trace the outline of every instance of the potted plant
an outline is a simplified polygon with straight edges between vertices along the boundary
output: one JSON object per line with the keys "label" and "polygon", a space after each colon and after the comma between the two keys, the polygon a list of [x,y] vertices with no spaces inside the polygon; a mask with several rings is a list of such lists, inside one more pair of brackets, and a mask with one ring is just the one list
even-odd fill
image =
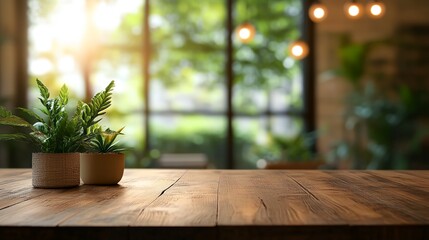
{"label": "potted plant", "polygon": [[46,86],[40,81],[36,80],[41,96],[39,99],[42,105],[40,109],[40,113],[24,108],[19,109],[34,119],[35,124],[33,124],[13,114],[5,108],[0,107],[0,125],[5,125],[25,128],[27,131],[23,133],[7,134],[0,134],[0,140],[23,140],[35,145],[41,150],[37,153],[33,153],[32,158],[32,183],[34,187],[43,188],[57,188],[78,186],[80,183],[80,154],[77,152],[90,142],[91,136],[88,132],[93,125],[100,121],[98,117],[104,114],[104,110],[110,106],[111,102],[111,95],[114,85],[113,81],[107,86],[105,90],[95,95],[89,104],[79,102],[74,114],[70,119],[66,108],[69,100],[67,87],[63,85],[57,98],[50,98],[50,93]]}
{"label": "potted plant", "polygon": [[108,129],[104,131],[99,126],[93,129],[93,137],[87,153],[81,153],[80,161],[81,167],[81,178],[84,184],[105,185],[113,185],[118,183],[121,179],[123,175],[125,165],[124,154],[123,155],[124,148],[118,144],[118,141],[115,141],[118,135],[122,135],[123,127],[117,131],[115,131]]}

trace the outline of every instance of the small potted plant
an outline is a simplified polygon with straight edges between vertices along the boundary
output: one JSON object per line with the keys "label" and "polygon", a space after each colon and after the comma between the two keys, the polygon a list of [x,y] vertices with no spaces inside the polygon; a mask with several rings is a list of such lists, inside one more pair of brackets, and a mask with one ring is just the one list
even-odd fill
{"label": "small potted plant", "polygon": [[123,175],[125,164],[124,153],[123,155],[124,148],[118,144],[118,141],[115,141],[118,135],[122,135],[123,127],[117,131],[115,131],[108,129],[104,131],[100,127],[96,127],[92,130],[93,137],[87,153],[81,153],[80,161],[81,167],[81,178],[84,184],[105,185],[113,185],[118,183],[121,179]]}
{"label": "small potted plant", "polygon": [[0,107],[0,125],[7,125],[17,127],[22,127],[28,130],[24,133],[6,134],[0,134],[0,140],[23,140],[35,145],[41,150],[37,153],[33,153],[32,158],[32,183],[34,187],[43,188],[53,188],[72,187],[80,185],[80,154],[77,152],[90,142],[91,136],[88,132],[91,127],[100,121],[99,116],[103,115],[105,110],[111,105],[111,95],[114,85],[113,81],[107,86],[105,90],[95,95],[88,105],[80,101],[74,114],[70,119],[66,108],[69,100],[67,87],[63,85],[57,98],[49,98],[50,94],[46,86],[41,81],[36,80],[41,96],[39,99],[42,105],[40,109],[41,114],[25,108],[19,108],[33,119],[35,123],[33,124],[13,114],[5,108]]}

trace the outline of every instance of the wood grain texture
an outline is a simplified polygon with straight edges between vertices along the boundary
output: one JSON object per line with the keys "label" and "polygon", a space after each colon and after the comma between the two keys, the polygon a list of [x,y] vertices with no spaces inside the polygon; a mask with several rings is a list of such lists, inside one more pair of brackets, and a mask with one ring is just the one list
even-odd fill
{"label": "wood grain texture", "polygon": [[219,190],[219,213],[218,224],[222,226],[237,225],[296,225],[305,224],[309,225],[326,224],[331,224],[340,225],[344,223],[333,213],[331,208],[323,204],[319,199],[288,176],[287,172],[276,170],[260,170],[258,171],[246,170],[240,171],[226,171],[221,176]]}
{"label": "wood grain texture", "polygon": [[63,189],[34,189],[31,185],[31,170],[12,170],[0,169],[0,236],[10,239],[202,239],[406,239],[429,239],[429,171],[324,171],[278,170],[126,170],[121,182],[114,186],[99,186],[83,185],[77,188]]}
{"label": "wood grain texture", "polygon": [[3,209],[15,204],[20,203],[26,200],[48,193],[42,189],[35,189],[31,187],[32,185],[31,176],[31,172],[19,170],[16,175],[12,175],[8,174],[0,175],[0,192],[3,192],[0,196],[0,209]]}
{"label": "wood grain texture", "polygon": [[[139,172],[142,174],[137,174],[138,170],[127,170],[125,175],[129,175],[129,177],[120,182],[116,189],[111,189],[106,191],[102,191],[100,199],[97,199],[97,204],[89,204],[73,215],[59,224],[62,226],[129,226],[134,223],[142,211],[155,200],[178,181],[184,174],[187,170],[167,170],[149,171]],[[100,188],[97,186],[91,186],[92,189]]]}
{"label": "wood grain texture", "polygon": [[150,205],[143,209],[138,218],[131,226],[169,226],[176,227],[180,226],[197,227],[216,226],[217,210],[217,197],[220,171],[206,170],[203,175],[201,171],[189,170],[170,188],[158,196]]}
{"label": "wood grain texture", "polygon": [[[375,171],[359,172],[355,171],[347,174],[346,172],[332,172],[331,175],[341,180],[343,189],[348,186],[349,191],[356,196],[355,200],[360,202],[369,206],[382,215],[385,223],[394,224],[423,224],[429,222],[429,194],[428,181],[424,182],[419,186],[412,184],[412,181],[401,179],[391,180],[390,177],[386,176],[387,172],[373,172]],[[413,181],[420,182],[416,177]]]}
{"label": "wood grain texture", "polygon": [[349,225],[393,224],[391,225],[408,223],[411,224],[418,224],[415,218],[406,215],[391,206],[393,201],[397,198],[393,192],[391,196],[380,193],[381,189],[372,187],[372,182],[368,183],[358,179],[357,172],[344,172],[345,177],[338,176],[343,173],[329,172],[323,172],[319,171],[314,173],[311,177],[299,172],[294,172],[288,175],[314,194],[326,206],[334,210],[332,213],[341,218],[341,221]]}

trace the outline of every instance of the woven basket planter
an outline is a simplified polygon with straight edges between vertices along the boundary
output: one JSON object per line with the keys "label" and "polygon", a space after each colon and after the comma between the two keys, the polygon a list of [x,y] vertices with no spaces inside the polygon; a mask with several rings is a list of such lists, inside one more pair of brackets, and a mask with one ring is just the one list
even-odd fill
{"label": "woven basket planter", "polygon": [[79,186],[80,184],[80,163],[79,159],[80,157],[79,153],[33,153],[32,158],[32,183],[34,187],[39,188],[63,188]]}
{"label": "woven basket planter", "polygon": [[122,178],[124,170],[125,164],[125,159],[124,154],[112,153],[81,153],[80,160],[81,169],[80,170],[81,178],[84,184],[103,185],[113,185],[118,183]]}

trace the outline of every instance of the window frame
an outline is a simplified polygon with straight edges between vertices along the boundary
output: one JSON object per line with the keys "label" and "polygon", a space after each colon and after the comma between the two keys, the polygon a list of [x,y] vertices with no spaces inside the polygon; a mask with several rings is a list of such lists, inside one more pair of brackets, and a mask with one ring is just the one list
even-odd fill
{"label": "window frame", "polygon": [[[233,68],[234,60],[233,54],[234,50],[233,38],[235,22],[234,23],[235,0],[225,0],[226,15],[225,18],[226,41],[225,46],[225,77],[226,104],[225,111],[204,111],[152,110],[151,107],[149,91],[151,82],[150,66],[151,64],[151,31],[149,25],[150,8],[151,0],[145,0],[143,5],[142,40],[142,61],[143,87],[142,91],[144,100],[144,105],[143,112],[133,113],[134,114],[143,114],[144,138],[143,155],[147,156],[152,149],[151,142],[151,129],[150,125],[152,116],[179,115],[187,116],[192,115],[217,116],[222,116],[226,118],[225,140],[226,148],[226,167],[233,170],[236,166],[236,160],[234,156],[234,119],[238,117],[248,117],[253,118],[277,116],[292,117],[300,117],[304,121],[304,132],[312,132],[316,129],[315,122],[315,83],[314,60],[314,24],[308,17],[307,13],[312,1],[301,0],[303,9],[301,29],[302,35],[302,40],[306,42],[311,50],[306,58],[301,60],[303,77],[303,106],[302,110],[269,111],[271,110],[254,113],[246,113],[238,111],[234,111],[233,102],[233,92],[234,72]],[[22,93],[27,93],[28,84],[26,75],[18,79],[17,88],[17,92]],[[26,64],[22,59],[27,59],[27,41],[20,43],[21,49],[25,49],[19,56],[26,56],[18,59],[17,63]],[[83,69],[83,73],[85,85],[88,88],[90,81],[91,69],[88,67]],[[26,106],[26,100],[22,97],[28,94],[16,94],[20,98],[15,100],[17,106]],[[86,98],[91,97],[91,90],[86,89]],[[20,4],[20,9],[27,9],[27,4]],[[25,30],[22,35],[27,39],[28,37]],[[316,146],[314,145],[311,150],[316,151]],[[90,58],[84,61],[91,61]],[[120,46],[115,46],[115,48],[120,48]],[[26,66],[21,67],[27,69]]]}

